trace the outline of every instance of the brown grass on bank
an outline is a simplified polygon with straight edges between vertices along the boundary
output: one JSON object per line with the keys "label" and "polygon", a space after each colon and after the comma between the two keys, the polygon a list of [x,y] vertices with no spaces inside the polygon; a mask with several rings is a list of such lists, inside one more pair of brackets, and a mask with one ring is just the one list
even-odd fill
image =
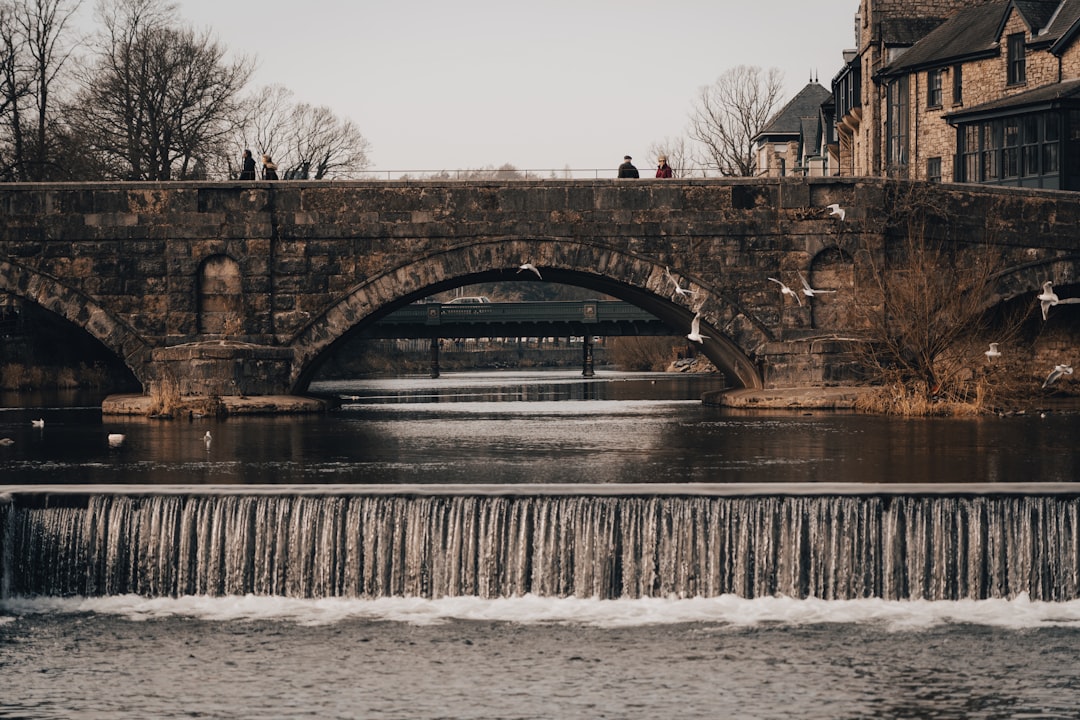
{"label": "brown grass on bank", "polygon": [[150,393],[151,402],[147,410],[148,416],[172,416],[181,406],[181,396],[178,382],[171,374],[167,374],[151,384]]}
{"label": "brown grass on bank", "polygon": [[671,337],[629,336],[610,338],[610,358],[614,365],[623,371],[663,371],[667,369],[675,355],[674,347],[686,345],[686,340]]}

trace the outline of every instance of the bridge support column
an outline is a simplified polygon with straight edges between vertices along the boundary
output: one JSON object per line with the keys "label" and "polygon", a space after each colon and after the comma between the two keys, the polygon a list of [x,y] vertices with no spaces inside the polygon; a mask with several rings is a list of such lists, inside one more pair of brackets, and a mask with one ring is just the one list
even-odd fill
{"label": "bridge support column", "polygon": [[594,368],[593,343],[594,337],[590,334],[583,335],[583,377],[594,377],[595,373]]}
{"label": "bridge support column", "polygon": [[439,344],[440,340],[437,336],[430,339],[430,378],[436,378],[440,377],[439,355]]}

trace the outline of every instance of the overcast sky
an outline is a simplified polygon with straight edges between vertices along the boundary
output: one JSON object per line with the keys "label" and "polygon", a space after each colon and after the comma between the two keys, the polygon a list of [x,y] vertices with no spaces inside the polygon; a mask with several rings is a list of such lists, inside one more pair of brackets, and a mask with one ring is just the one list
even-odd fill
{"label": "overcast sky", "polygon": [[853,47],[857,0],[440,0],[178,0],[180,17],[197,28],[210,28],[231,51],[258,59],[253,85],[284,84],[302,101],[331,107],[338,115],[352,119],[370,143],[374,168],[385,171],[451,170],[512,164],[520,169],[611,168],[629,153],[640,168],[654,165],[647,152],[652,143],[685,135],[691,105],[700,87],[710,84],[726,70],[740,64],[779,68],[784,74],[788,100],[816,73],[824,87],[842,66],[842,50]]}

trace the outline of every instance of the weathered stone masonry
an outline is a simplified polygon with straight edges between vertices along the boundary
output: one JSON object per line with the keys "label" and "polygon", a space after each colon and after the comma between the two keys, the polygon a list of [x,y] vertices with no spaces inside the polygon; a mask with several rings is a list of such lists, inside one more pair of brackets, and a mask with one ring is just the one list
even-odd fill
{"label": "weathered stone masonry", "polygon": [[[527,259],[543,269],[545,280],[584,286],[635,302],[684,333],[695,308],[702,312],[712,338],[703,349],[738,386],[803,386],[843,380],[848,363],[834,338],[849,334],[860,250],[881,251],[887,241],[882,226],[886,181],[831,179],[798,180],[528,181],[502,184],[453,182],[74,184],[0,186],[0,290],[39,304],[87,330],[125,361],[146,387],[170,373],[190,394],[255,395],[302,391],[327,350],[351,330],[421,296],[473,282],[521,279],[516,268]],[[1080,206],[1074,194],[963,186],[936,186],[949,210],[948,236],[985,239],[987,218],[994,218],[994,238],[1015,253],[1016,272],[1002,279],[1002,299],[1028,292],[1044,279],[1075,282]],[[839,292],[797,306],[766,279],[777,276],[797,289],[799,272],[817,287],[836,287]],[[698,290],[692,305],[673,294],[664,268]],[[848,208],[842,224],[823,208],[834,201]]]}

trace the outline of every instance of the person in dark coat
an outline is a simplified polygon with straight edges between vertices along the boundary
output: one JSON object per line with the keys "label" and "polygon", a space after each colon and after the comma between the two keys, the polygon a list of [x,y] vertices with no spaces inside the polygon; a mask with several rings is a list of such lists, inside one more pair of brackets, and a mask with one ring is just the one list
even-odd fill
{"label": "person in dark coat", "polygon": [[278,180],[277,168],[276,164],[272,162],[270,155],[266,154],[262,155],[263,169],[263,180]]}
{"label": "person in dark coat", "polygon": [[668,165],[667,160],[665,155],[660,155],[658,158],[658,166],[655,178],[673,178],[673,173],[672,168]]}
{"label": "person in dark coat", "polygon": [[624,162],[619,166],[618,173],[618,178],[639,178],[639,173],[637,169],[631,162],[632,158],[627,154],[624,158]]}
{"label": "person in dark coat", "polygon": [[246,149],[243,153],[242,162],[242,168],[239,177],[240,180],[255,180],[256,178],[255,172],[256,164],[250,149]]}

